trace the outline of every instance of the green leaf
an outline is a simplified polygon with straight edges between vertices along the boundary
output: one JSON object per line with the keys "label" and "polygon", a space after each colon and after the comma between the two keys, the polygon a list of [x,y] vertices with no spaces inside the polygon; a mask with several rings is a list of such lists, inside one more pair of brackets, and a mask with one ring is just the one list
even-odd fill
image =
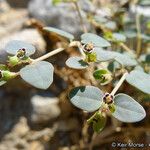
{"label": "green leaf", "polygon": [[88,63],[84,62],[82,59],[82,58],[75,56],[77,57],[71,57],[66,61],[66,65],[71,68],[76,69],[84,69],[88,67],[89,66]]}
{"label": "green leaf", "polygon": [[97,56],[95,52],[91,52],[93,53],[87,53],[86,56],[86,60],[84,61],[89,62],[96,62],[97,58]]}
{"label": "green leaf", "polygon": [[10,65],[11,66],[15,66],[19,64],[20,63],[20,59],[15,55],[16,56],[8,56],[8,61]]}
{"label": "green leaf", "polygon": [[105,117],[98,113],[93,120],[93,130],[98,133],[103,130],[104,126],[105,128],[106,121],[106,117]]}
{"label": "green leaf", "polygon": [[62,0],[52,0],[53,5],[56,5],[62,2]]}
{"label": "green leaf", "polygon": [[93,75],[95,79],[99,80],[100,79],[104,76],[103,75],[108,73],[108,71],[104,69],[102,69],[94,71]]}
{"label": "green leaf", "polygon": [[116,57],[112,54],[112,52],[105,50],[104,50],[101,48],[94,48],[94,52],[95,52],[97,57],[97,61],[104,62],[102,61],[107,61],[112,60]]}
{"label": "green leaf", "polygon": [[119,120],[123,122],[136,122],[141,121],[144,117],[145,119],[146,114],[144,108],[137,102],[132,98],[129,96],[125,94],[119,93],[121,94],[116,95],[114,99],[114,104],[116,107],[116,109],[114,113],[112,113],[113,116]]}
{"label": "green leaf", "polygon": [[21,49],[23,49],[23,47],[26,51],[26,56],[29,56],[35,53],[35,47],[31,44],[21,41],[17,40],[12,40],[14,41],[10,41],[6,46],[5,49],[7,53],[14,55],[16,55],[18,50]]}
{"label": "green leaf", "polygon": [[110,112],[113,113],[115,112],[116,108],[114,104],[109,104],[111,105],[108,105]]}
{"label": "green leaf", "polygon": [[34,86],[35,87],[42,89],[46,89],[50,86],[53,81],[53,73],[54,69],[51,63],[44,61],[39,61],[39,62],[31,64],[26,66],[20,70],[20,74],[22,78],[23,79],[28,83]]}
{"label": "green leaf", "polygon": [[75,37],[71,34],[67,32],[56,28],[50,27],[44,27],[43,29],[49,32],[52,32],[61,36],[70,40],[73,40],[74,38]]}
{"label": "green leaf", "polygon": [[80,86],[82,87],[77,87],[70,91],[72,92],[69,93],[69,97],[72,104],[79,108],[89,112],[92,112],[96,110],[100,107],[102,103],[102,99],[103,95],[102,91],[96,87],[92,86]]}
{"label": "green leaf", "polygon": [[0,70],[9,70],[8,66],[4,65],[5,64],[0,64]]}
{"label": "green leaf", "polygon": [[134,71],[131,71],[129,75],[127,76],[126,81],[133,86],[145,93],[150,94],[150,75],[141,71],[136,70],[132,70]]}
{"label": "green leaf", "polygon": [[100,47],[107,47],[111,46],[109,42],[103,38],[95,34],[91,33],[85,33],[81,35],[81,40],[83,41],[80,41],[84,44],[87,44],[91,42],[95,45],[93,46]]}
{"label": "green leaf", "polygon": [[14,78],[15,76],[16,78],[16,74],[13,72],[7,71],[9,70],[4,70],[3,72],[2,70],[3,77],[1,78],[5,81],[7,81]]}
{"label": "green leaf", "polygon": [[105,85],[109,83],[112,79],[111,73],[107,70],[105,69],[102,69],[94,71],[93,75],[95,79],[100,81],[101,85]]}

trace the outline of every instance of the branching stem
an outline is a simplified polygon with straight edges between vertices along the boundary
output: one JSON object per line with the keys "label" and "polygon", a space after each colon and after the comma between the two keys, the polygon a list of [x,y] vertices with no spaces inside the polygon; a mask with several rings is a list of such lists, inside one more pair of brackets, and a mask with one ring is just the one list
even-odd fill
{"label": "branching stem", "polygon": [[34,60],[32,60],[32,64],[33,63],[44,60],[52,56],[57,54],[58,53],[63,51],[65,49],[63,48],[60,48],[56,49],[38,58]]}

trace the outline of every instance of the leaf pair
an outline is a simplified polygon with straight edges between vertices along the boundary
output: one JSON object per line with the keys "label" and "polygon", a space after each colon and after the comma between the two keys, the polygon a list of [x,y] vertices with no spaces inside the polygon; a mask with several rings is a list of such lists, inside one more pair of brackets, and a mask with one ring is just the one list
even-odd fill
{"label": "leaf pair", "polygon": [[[86,111],[91,112],[98,110],[101,106],[103,102],[103,98],[104,94],[101,90],[96,87],[92,86],[80,86],[82,87],[77,87],[70,91],[69,96],[71,103],[77,107]],[[119,120],[123,122],[136,122],[141,120],[144,118],[146,114],[144,109],[141,105],[128,95],[120,93],[120,94],[115,95],[114,99],[115,111],[112,115]]]}
{"label": "leaf pair", "polygon": [[[22,68],[19,73],[22,78],[23,79],[28,83],[34,86],[35,87],[42,89],[47,89],[51,84],[53,80],[53,75],[54,69],[51,63],[44,61],[40,61],[38,62],[32,63],[32,62],[28,65]],[[5,49],[9,54],[16,55],[17,51],[20,49],[25,49],[26,55],[27,56],[29,56],[35,53],[35,47],[32,45],[25,42],[19,41],[11,41],[11,42],[7,44]]]}

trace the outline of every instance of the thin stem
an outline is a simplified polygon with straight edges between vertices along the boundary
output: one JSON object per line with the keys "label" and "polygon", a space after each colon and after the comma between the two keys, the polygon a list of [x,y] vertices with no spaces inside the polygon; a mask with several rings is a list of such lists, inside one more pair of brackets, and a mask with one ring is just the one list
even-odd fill
{"label": "thin stem", "polygon": [[119,45],[125,50],[130,53],[133,54],[132,50],[125,44],[121,42]]}
{"label": "thin stem", "polygon": [[38,58],[32,61],[32,63],[33,63],[44,60],[58,53],[63,51],[65,49],[63,48],[59,48],[57,49],[56,49]]}
{"label": "thin stem", "polygon": [[79,50],[82,56],[83,61],[86,57],[85,53],[83,51],[82,47],[81,42],[77,41],[72,41],[74,42],[71,42],[69,46],[71,47],[74,46],[78,47]]}
{"label": "thin stem", "polygon": [[88,32],[87,31],[87,29],[85,25],[84,24],[83,19],[81,13],[80,8],[77,2],[78,1],[75,1],[73,2],[75,6],[78,13],[80,19],[80,23],[82,27],[84,33]]}
{"label": "thin stem", "polygon": [[116,95],[115,94],[118,90],[126,78],[126,77],[128,74],[128,72],[124,73],[123,75],[115,87],[110,94],[112,95]]}
{"label": "thin stem", "polygon": [[[36,59],[31,59],[30,65],[31,64],[32,64],[36,62],[44,60],[58,53],[63,51],[65,49],[63,48],[60,48],[56,49],[40,57]],[[16,72],[15,75],[15,76],[19,76],[20,74],[20,72]]]}
{"label": "thin stem", "polygon": [[88,124],[92,122],[93,118],[94,119],[98,112],[96,111],[87,121]]}
{"label": "thin stem", "polygon": [[136,51],[138,58],[141,52],[141,42],[142,44],[141,37],[141,31],[140,18],[141,17],[140,14],[137,13],[136,18],[136,22],[137,36],[137,47]]}

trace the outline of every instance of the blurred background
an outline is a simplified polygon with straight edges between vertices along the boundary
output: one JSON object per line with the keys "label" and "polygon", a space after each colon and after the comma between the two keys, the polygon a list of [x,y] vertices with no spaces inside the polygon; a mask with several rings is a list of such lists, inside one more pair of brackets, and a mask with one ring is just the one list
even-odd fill
{"label": "blurred background", "polygon": [[[66,58],[79,52],[72,48],[53,57],[48,60],[55,66],[55,70],[54,81],[50,88],[46,90],[39,90],[27,84],[19,78],[10,81],[5,85],[0,88],[0,150],[81,150],[88,150],[88,144],[90,143],[92,135],[92,129],[86,125],[86,120],[89,116],[89,114],[84,113],[70,104],[67,96],[71,88],[81,85],[93,85],[100,86],[97,82],[90,78],[90,70],[86,70],[85,72],[70,69],[65,66]],[[77,40],[83,32],[78,14],[74,5],[70,3],[60,3],[57,5],[53,5],[52,0],[0,0],[0,63],[5,63],[6,61],[7,55],[4,50],[6,43],[12,40],[22,40],[33,44],[38,49],[33,57],[36,58],[58,47],[61,43],[59,37],[53,35],[42,30],[42,27],[46,26],[50,26],[58,28],[74,34]],[[97,25],[88,22],[91,15],[95,15],[110,18],[114,21],[106,25],[111,30],[116,30],[123,29],[127,31],[130,23],[131,30],[136,27],[131,23],[137,12],[143,16],[144,20],[141,24],[143,30],[145,30],[144,22],[150,21],[150,5],[149,0],[145,1],[129,0],[95,0],[91,1],[85,0],[79,0],[78,3],[81,9],[84,23],[89,32],[101,33],[101,31]],[[110,117],[108,117],[107,124],[105,128],[93,142],[93,150],[109,150],[113,149],[111,143],[114,141],[144,143],[150,143],[150,120],[149,116],[150,112],[148,99],[147,97],[146,101],[142,103],[147,112],[147,116],[142,122],[131,124],[127,124],[121,123]],[[121,90],[121,91],[126,93],[141,100],[144,94],[136,91],[134,88],[126,84]],[[120,18],[121,14],[125,14],[125,24],[120,24]],[[136,43],[136,39],[130,40],[129,44],[133,48]],[[111,85],[103,87],[108,91],[111,91],[112,87]],[[149,39],[143,45],[148,47]]]}

